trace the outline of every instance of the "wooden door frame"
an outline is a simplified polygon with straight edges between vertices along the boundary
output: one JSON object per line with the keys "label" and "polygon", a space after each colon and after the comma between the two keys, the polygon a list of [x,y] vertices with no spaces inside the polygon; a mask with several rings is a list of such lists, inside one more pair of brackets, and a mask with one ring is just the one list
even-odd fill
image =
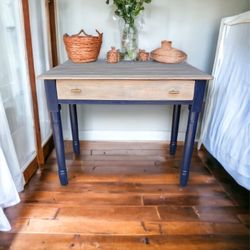
{"label": "wooden door frame", "polygon": [[[31,92],[32,106],[33,115],[34,121],[34,133],[36,144],[36,151],[37,155],[35,159],[28,165],[23,174],[26,182],[26,184],[38,168],[43,166],[48,156],[54,147],[53,141],[53,137],[51,136],[43,147],[41,133],[38,104],[36,83],[36,79],[34,63],[34,59],[32,41],[30,19],[29,0],[21,0],[23,20],[23,25],[25,36],[25,42],[27,59],[28,73]],[[49,20],[48,30],[49,34],[49,49],[52,55],[52,62],[50,62],[53,66],[57,64],[57,53],[56,43],[52,42],[55,38],[56,34],[52,35],[51,28],[51,22],[56,20],[55,19],[55,14],[53,15],[54,5],[54,1],[46,0],[45,4],[49,7],[45,9],[48,13],[47,16]],[[50,16],[54,17],[50,22],[51,18]],[[53,2],[52,8],[51,6],[51,2]],[[54,49],[56,52],[53,52]]]}
{"label": "wooden door frame", "polygon": [[27,58],[29,78],[31,92],[32,102],[33,106],[32,107],[33,111],[35,136],[36,142],[37,157],[37,161],[39,165],[43,165],[44,163],[44,157],[42,147],[41,137],[41,133],[39,119],[39,111],[37,97],[36,80],[34,64],[33,50],[32,43],[31,30],[30,23],[29,4],[29,0],[22,0],[22,4],[23,18],[24,23],[25,41]]}
{"label": "wooden door frame", "polygon": [[57,66],[58,64],[58,54],[57,37],[56,12],[56,0],[46,0],[46,4],[48,5],[48,15],[49,23],[48,27],[49,33],[51,50],[52,58],[52,63],[53,67]]}

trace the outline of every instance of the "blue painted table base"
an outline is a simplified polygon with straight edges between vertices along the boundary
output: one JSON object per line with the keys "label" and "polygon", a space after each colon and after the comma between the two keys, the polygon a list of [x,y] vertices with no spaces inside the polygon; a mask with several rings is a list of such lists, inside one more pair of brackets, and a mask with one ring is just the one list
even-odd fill
{"label": "blue painted table base", "polygon": [[79,155],[80,153],[80,144],[79,139],[78,126],[77,113],[77,109],[76,104],[69,104],[70,121],[71,123],[72,138],[73,150],[75,154]]}
{"label": "blue painted table base", "polygon": [[173,108],[172,125],[171,133],[170,148],[170,155],[175,155],[177,147],[177,141],[179,125],[180,115],[181,109],[181,105],[174,105]]}
{"label": "blue painted table base", "polygon": [[45,87],[48,109],[51,114],[52,126],[58,165],[58,172],[61,185],[67,185],[68,183],[66,166],[65,161],[64,146],[60,110],[60,104],[69,104],[69,108],[73,143],[73,150],[75,154],[80,154],[80,147],[78,129],[77,113],[76,104],[93,103],[103,104],[102,103],[112,104],[116,103],[121,104],[170,104],[174,105],[172,122],[172,126],[170,146],[170,154],[173,155],[176,153],[178,132],[180,115],[181,105],[189,105],[189,115],[185,140],[184,149],[180,172],[180,185],[184,187],[187,185],[195,137],[198,119],[202,106],[206,84],[205,80],[195,82],[195,88],[193,101],[121,101],[91,101],[87,100],[83,101],[69,100],[57,100],[56,81],[54,80],[45,80]]}
{"label": "blue painted table base", "polygon": [[195,84],[195,89],[193,101],[192,105],[189,105],[189,114],[187,128],[185,139],[183,156],[182,159],[180,177],[180,185],[184,187],[185,186],[187,185],[189,175],[189,171],[191,162],[194,143],[198,120],[199,114],[202,108],[203,100],[205,91],[206,81],[196,81]]}
{"label": "blue painted table base", "polygon": [[54,142],[55,146],[57,159],[58,169],[58,173],[61,185],[66,185],[68,184],[67,171],[66,167],[65,158],[64,144],[62,128],[61,117],[60,111],[61,107],[57,100],[56,81],[52,80],[46,80],[45,83],[45,87],[46,95],[48,110],[50,111]]}

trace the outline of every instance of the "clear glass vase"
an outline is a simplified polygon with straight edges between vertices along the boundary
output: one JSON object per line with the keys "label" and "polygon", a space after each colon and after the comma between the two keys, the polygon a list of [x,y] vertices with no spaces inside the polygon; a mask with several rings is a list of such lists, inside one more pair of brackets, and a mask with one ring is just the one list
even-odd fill
{"label": "clear glass vase", "polygon": [[126,23],[123,21],[120,26],[121,26],[121,55],[123,60],[128,61],[135,61],[137,57],[138,49],[138,31],[136,25],[133,24],[133,25]]}

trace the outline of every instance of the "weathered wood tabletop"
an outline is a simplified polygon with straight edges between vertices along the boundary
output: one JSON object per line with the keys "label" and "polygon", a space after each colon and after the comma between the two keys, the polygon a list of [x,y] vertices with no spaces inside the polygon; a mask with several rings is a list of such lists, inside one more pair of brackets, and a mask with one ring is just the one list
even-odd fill
{"label": "weathered wood tabletop", "polygon": [[151,61],[147,62],[120,62],[116,64],[110,64],[102,60],[100,60],[95,62],[82,64],[75,64],[70,61],[66,61],[66,62],[48,71],[39,77],[41,79],[58,79],[111,79],[140,79],[145,80],[149,79],[160,80],[158,79],[166,80],[170,79],[173,80],[177,80],[181,79],[188,80],[207,80],[212,79],[211,75],[207,74],[192,66],[187,63],[173,64],[167,64],[159,63]]}

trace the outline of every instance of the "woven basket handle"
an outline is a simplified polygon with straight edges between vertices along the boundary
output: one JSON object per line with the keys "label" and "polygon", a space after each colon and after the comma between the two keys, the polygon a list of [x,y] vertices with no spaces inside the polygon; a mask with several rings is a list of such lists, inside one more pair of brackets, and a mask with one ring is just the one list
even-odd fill
{"label": "woven basket handle", "polygon": [[102,37],[103,35],[103,33],[101,33],[96,29],[97,34],[98,32],[99,37]]}
{"label": "woven basket handle", "polygon": [[82,33],[87,36],[91,36],[89,35],[82,29],[81,29],[79,33],[77,33],[78,36]]}
{"label": "woven basket handle", "polygon": [[[75,34],[78,36],[82,33],[86,36],[92,36],[88,34],[82,29],[81,29],[79,33]],[[101,33],[96,29],[97,34],[98,32],[99,37],[102,37],[103,35],[103,33]]]}

